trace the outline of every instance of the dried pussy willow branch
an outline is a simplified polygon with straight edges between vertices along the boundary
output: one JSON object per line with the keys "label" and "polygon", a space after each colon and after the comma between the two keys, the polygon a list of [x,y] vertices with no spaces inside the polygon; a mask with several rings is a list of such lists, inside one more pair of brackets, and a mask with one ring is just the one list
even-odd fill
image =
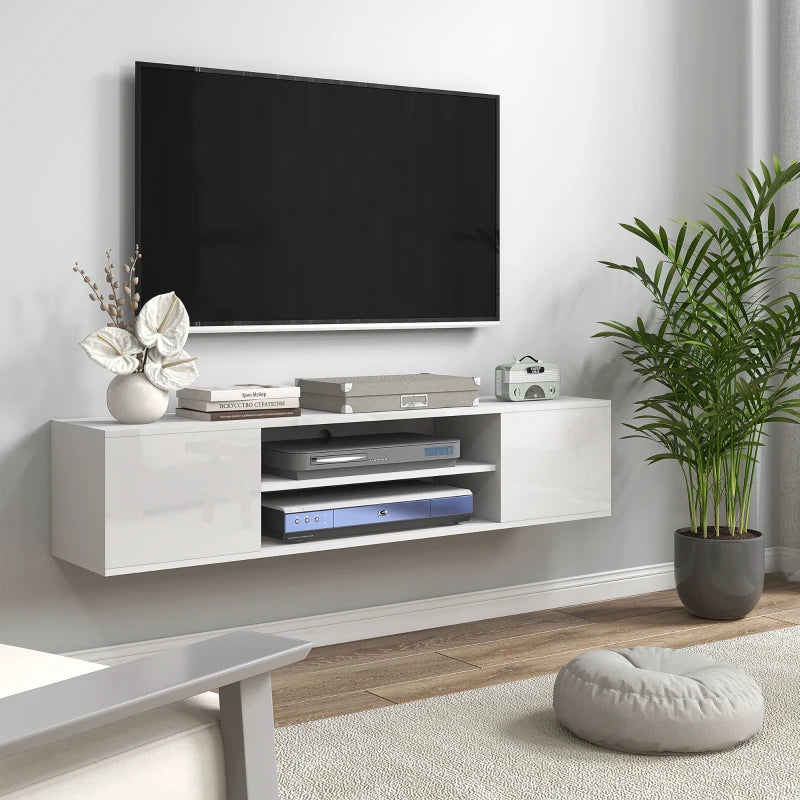
{"label": "dried pussy willow branch", "polygon": [[108,286],[108,297],[101,293],[99,285],[77,263],[72,267],[73,271],[79,274],[90,289],[89,297],[92,302],[98,302],[102,311],[108,314],[111,321],[106,324],[110,327],[117,327],[133,332],[136,312],[139,306],[140,295],[136,288],[139,282],[139,277],[135,275],[136,265],[142,256],[137,243],[133,254],[123,268],[128,280],[123,279],[122,293],[118,296],[117,291],[120,287],[120,280],[114,276],[115,266],[111,260],[111,250],[106,251],[105,279]]}
{"label": "dried pussy willow branch", "polygon": [[129,258],[129,262],[123,266],[124,271],[127,276],[127,282],[123,288],[123,295],[125,299],[127,307],[127,317],[132,323],[138,310],[140,297],[137,287],[139,283],[139,278],[136,274],[136,266],[142,255],[139,249],[139,245],[136,243],[134,255]]}

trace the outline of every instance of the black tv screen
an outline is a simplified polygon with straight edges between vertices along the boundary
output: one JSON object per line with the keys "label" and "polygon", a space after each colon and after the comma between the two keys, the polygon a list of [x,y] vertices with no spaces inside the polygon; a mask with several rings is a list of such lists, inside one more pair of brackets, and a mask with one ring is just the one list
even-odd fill
{"label": "black tv screen", "polygon": [[185,303],[194,326],[216,326],[375,323],[438,323],[494,321],[499,319],[498,136],[498,96],[150,64],[136,63],[136,234],[142,250],[142,300],[173,289]]}

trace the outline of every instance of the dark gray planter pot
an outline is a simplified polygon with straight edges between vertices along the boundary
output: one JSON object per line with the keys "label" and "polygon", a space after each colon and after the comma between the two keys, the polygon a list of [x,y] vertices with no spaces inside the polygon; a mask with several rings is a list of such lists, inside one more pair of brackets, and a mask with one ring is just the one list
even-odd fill
{"label": "dark gray planter pot", "polygon": [[738,619],[747,615],[757,604],[763,589],[765,562],[764,536],[760,533],[754,539],[718,540],[711,536],[705,539],[682,535],[688,528],[676,530],[674,537],[674,567],[677,591],[682,602],[689,611],[698,616],[711,619]]}

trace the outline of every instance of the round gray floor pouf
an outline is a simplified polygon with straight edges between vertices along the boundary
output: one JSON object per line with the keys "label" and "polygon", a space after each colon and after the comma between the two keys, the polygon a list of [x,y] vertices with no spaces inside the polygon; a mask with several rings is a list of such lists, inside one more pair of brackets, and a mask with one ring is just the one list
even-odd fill
{"label": "round gray floor pouf", "polygon": [[647,753],[685,753],[723,750],[744,742],[762,729],[764,709],[761,690],[752,678],[740,669],[714,660],[708,656],[687,651],[653,647],[635,647],[626,649],[591,651],[580,655],[564,666],[558,674],[554,689],[554,709],[559,722],[577,736],[599,745],[623,751]]}

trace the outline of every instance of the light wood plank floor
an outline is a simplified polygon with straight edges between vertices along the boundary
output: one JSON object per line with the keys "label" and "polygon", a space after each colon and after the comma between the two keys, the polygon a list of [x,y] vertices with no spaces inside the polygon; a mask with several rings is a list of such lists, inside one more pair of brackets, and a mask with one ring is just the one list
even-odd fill
{"label": "light wood plank floor", "polygon": [[800,625],[800,583],[789,584],[778,574],[766,576],[764,593],[757,608],[745,620],[721,622],[696,618],[683,608],[674,590],[552,610],[524,614],[315,648],[306,660],[273,673],[273,684],[276,725],[282,726],[553,673],[581,651],[598,647],[644,645],[682,647]]}

